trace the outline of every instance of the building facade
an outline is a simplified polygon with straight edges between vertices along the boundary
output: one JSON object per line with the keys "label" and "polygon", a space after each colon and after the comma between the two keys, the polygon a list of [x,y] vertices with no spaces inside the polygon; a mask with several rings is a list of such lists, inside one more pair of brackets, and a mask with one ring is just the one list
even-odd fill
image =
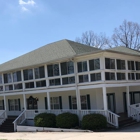
{"label": "building facade", "polygon": [[63,40],[49,44],[5,63],[0,65],[0,107],[1,111],[5,111],[6,116],[18,116],[26,111],[26,116],[34,117],[35,114],[42,112],[52,112],[56,114],[67,111],[78,114],[81,119],[83,115],[90,113],[99,113],[105,115],[107,118],[109,123],[117,127],[118,127],[118,118],[120,113],[127,113],[129,117],[131,114],[130,109],[130,105],[132,105],[140,103],[140,54],[139,52],[128,48],[118,47],[106,50],[102,50],[91,47],[68,40]]}

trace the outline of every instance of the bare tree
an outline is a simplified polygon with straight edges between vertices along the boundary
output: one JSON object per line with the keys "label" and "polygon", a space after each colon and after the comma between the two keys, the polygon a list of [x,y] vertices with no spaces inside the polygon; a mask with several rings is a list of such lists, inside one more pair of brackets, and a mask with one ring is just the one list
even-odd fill
{"label": "bare tree", "polygon": [[124,20],[122,24],[122,25],[119,26],[119,28],[115,28],[114,30],[114,34],[112,36],[112,42],[114,46],[123,46],[134,49],[139,50],[140,48],[140,25],[137,23]]}
{"label": "bare tree", "polygon": [[108,38],[103,34],[102,33],[98,35],[94,33],[94,32],[90,30],[91,31],[87,31],[83,33],[82,32],[82,37],[81,38],[77,37],[75,41],[86,45],[91,46],[98,48],[102,48],[111,47],[110,44],[110,42]]}

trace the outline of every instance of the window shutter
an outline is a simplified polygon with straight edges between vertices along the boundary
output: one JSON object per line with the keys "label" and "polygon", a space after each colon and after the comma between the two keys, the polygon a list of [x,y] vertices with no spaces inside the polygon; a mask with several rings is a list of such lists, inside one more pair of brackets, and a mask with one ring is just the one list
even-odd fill
{"label": "window shutter", "polygon": [[87,105],[88,109],[91,109],[90,100],[90,95],[88,93],[87,98]]}
{"label": "window shutter", "polygon": [[21,111],[20,100],[19,98],[18,101],[19,111]]}
{"label": "window shutter", "polygon": [[60,95],[59,98],[60,109],[62,109],[62,97]]}
{"label": "window shutter", "polygon": [[72,109],[72,103],[71,96],[69,96],[69,109]]}
{"label": "window shutter", "polygon": [[4,100],[2,100],[3,108],[4,111],[5,109],[4,104]]}
{"label": "window shutter", "polygon": [[10,112],[10,100],[8,98],[8,102],[9,110]]}
{"label": "window shutter", "polygon": [[47,97],[43,98],[45,99],[45,109],[48,109],[47,101]]}

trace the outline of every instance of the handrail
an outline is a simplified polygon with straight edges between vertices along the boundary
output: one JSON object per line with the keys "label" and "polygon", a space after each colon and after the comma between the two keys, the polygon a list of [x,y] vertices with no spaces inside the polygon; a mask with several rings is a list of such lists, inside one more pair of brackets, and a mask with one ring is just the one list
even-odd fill
{"label": "handrail", "polygon": [[118,117],[120,117],[120,116],[114,113],[109,110],[106,110],[109,112]]}
{"label": "handrail", "polygon": [[13,122],[14,123],[25,113],[25,109]]}
{"label": "handrail", "polygon": [[0,122],[0,125],[4,122],[7,117],[6,114],[6,110],[2,110],[4,111],[0,114],[0,120],[2,115],[3,116],[4,116]]}

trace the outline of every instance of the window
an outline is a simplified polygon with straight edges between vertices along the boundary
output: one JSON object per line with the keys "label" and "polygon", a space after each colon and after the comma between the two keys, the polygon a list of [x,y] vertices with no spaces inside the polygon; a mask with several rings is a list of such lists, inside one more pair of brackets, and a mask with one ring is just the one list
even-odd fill
{"label": "window", "polygon": [[51,109],[60,109],[60,106],[59,97],[52,97],[50,98],[51,102]]}
{"label": "window", "polygon": [[11,73],[7,73],[9,74],[4,74],[4,83],[11,83],[12,82]]}
{"label": "window", "polygon": [[75,96],[72,96],[71,99],[71,105],[72,109],[77,109],[77,101]]}
{"label": "window", "polygon": [[45,87],[46,85],[46,80],[42,80],[44,81],[37,81],[36,83],[36,87]]}
{"label": "window", "polygon": [[59,64],[55,64],[53,65],[49,65],[47,66],[48,72],[48,77],[57,76],[59,76]]}
{"label": "window", "polygon": [[22,89],[22,83],[18,83],[20,84],[14,84],[14,88],[15,90]]}
{"label": "window", "polygon": [[136,73],[136,80],[140,80],[140,73]]}
{"label": "window", "polygon": [[131,80],[135,80],[135,73],[128,73],[128,79]]}
{"label": "window", "polygon": [[34,82],[28,82],[30,83],[25,83],[25,88],[34,88]]}
{"label": "window", "polygon": [[107,72],[105,72],[105,79],[108,80],[115,80],[115,73]]}
{"label": "window", "polygon": [[128,70],[135,70],[134,63],[134,61],[128,61]]}
{"label": "window", "polygon": [[105,68],[108,69],[115,69],[115,59],[105,58]]}
{"label": "window", "polygon": [[29,80],[33,79],[33,70],[32,69],[28,69],[23,71],[24,76],[24,80]]}
{"label": "window", "polygon": [[0,100],[0,110],[4,110],[4,100]]}
{"label": "window", "polygon": [[13,82],[16,82],[21,81],[21,71],[16,71],[18,72],[14,72],[13,75]]}
{"label": "window", "polygon": [[35,75],[35,79],[44,78],[45,76],[44,66],[40,66],[42,67],[36,68],[34,69]]}
{"label": "window", "polygon": [[74,76],[72,77],[68,77],[62,78],[62,83],[63,85],[67,84],[71,84],[75,83],[75,77]]}
{"label": "window", "polygon": [[93,60],[89,60],[89,70],[92,71],[90,70],[95,70],[100,69],[100,59],[91,59]]}
{"label": "window", "polygon": [[79,83],[88,82],[88,75],[79,75]]}
{"label": "window", "polygon": [[2,75],[0,75],[0,84],[2,84]]}
{"label": "window", "polygon": [[120,70],[125,70],[125,60],[116,59],[118,60],[116,60],[117,62],[117,69]]}
{"label": "window", "polygon": [[117,80],[125,80],[125,73],[117,73]]}
{"label": "window", "polygon": [[6,91],[13,90],[13,85],[6,85],[5,88]]}
{"label": "window", "polygon": [[65,75],[74,73],[74,65],[72,61],[68,62],[65,62],[61,63],[61,75]]}
{"label": "window", "polygon": [[0,91],[3,91],[3,86],[0,86]]}
{"label": "window", "polygon": [[56,79],[53,79],[49,80],[50,87],[51,86],[61,85],[60,84],[60,78]]}
{"label": "window", "polygon": [[88,109],[87,104],[87,100],[86,96],[81,96],[81,109]]}
{"label": "window", "polygon": [[91,79],[91,81],[100,81],[101,79],[101,73],[95,73],[90,75]]}
{"label": "window", "polygon": [[9,101],[8,99],[9,105],[9,111],[20,111],[20,105],[19,101],[20,103],[19,99],[10,99]]}
{"label": "window", "polygon": [[135,62],[136,68],[136,70],[140,70],[140,62]]}
{"label": "window", "polygon": [[87,61],[82,61],[84,62],[78,62],[77,64],[78,68],[78,72],[83,72],[87,71]]}

